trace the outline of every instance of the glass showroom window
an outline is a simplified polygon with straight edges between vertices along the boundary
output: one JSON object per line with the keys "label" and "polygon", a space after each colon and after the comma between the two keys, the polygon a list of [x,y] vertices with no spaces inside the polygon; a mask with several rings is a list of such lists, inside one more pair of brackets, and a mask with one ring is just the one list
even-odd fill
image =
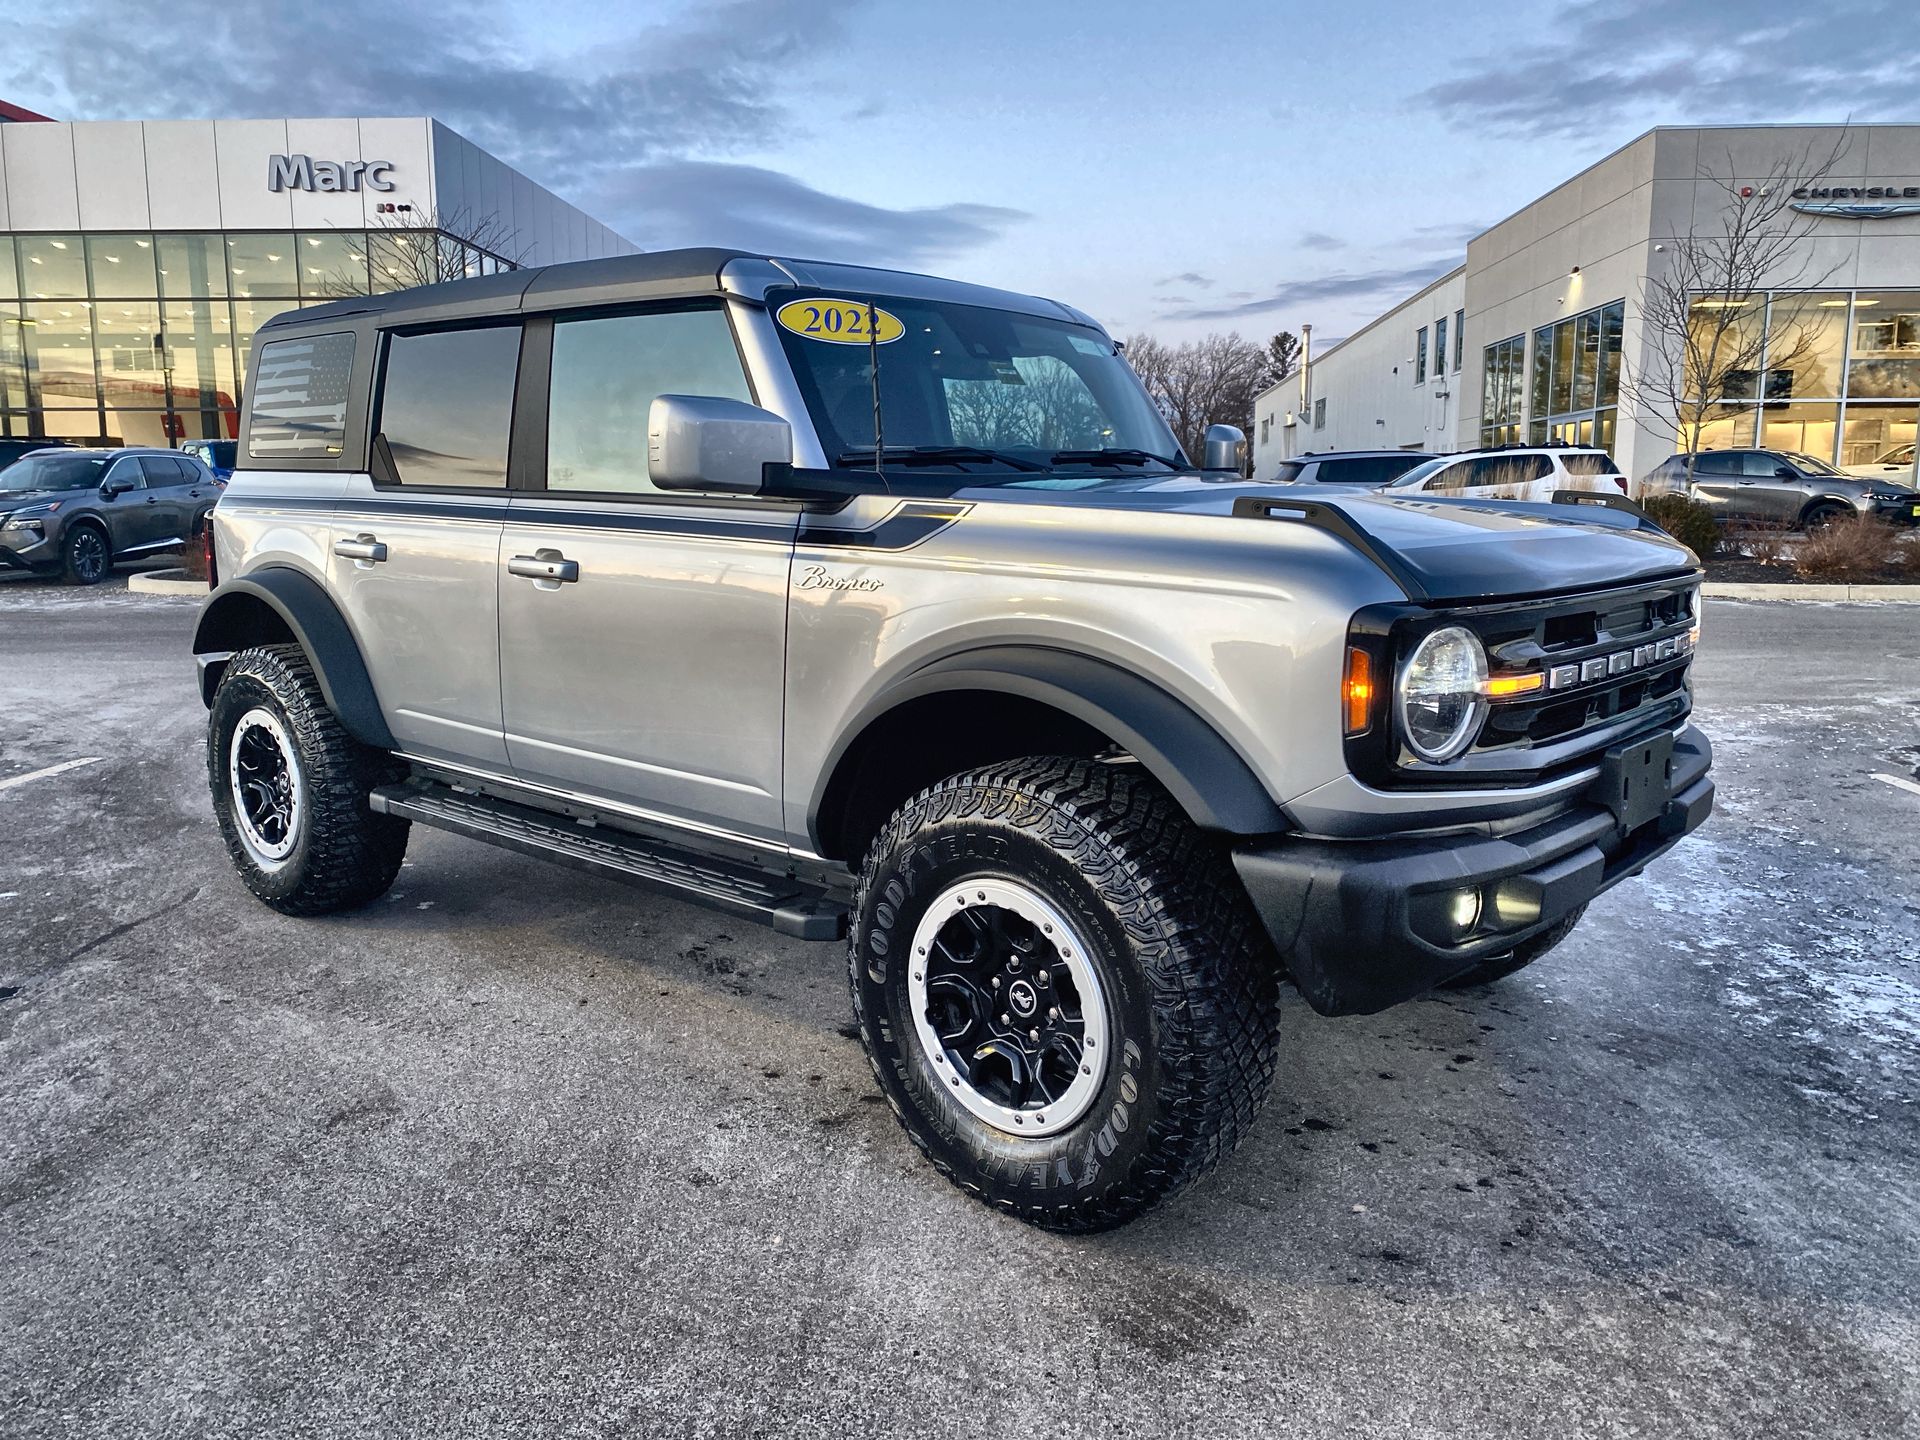
{"label": "glass showroom window", "polygon": [[1483,355],[1483,378],[1480,444],[1484,447],[1518,443],[1521,438],[1525,341],[1524,335],[1511,337],[1485,348]]}
{"label": "glass showroom window", "polygon": [[1696,299],[1691,307],[1698,332],[1705,332],[1722,312],[1736,311],[1734,344],[1745,344],[1758,324],[1766,324],[1765,355],[1755,373],[1728,376],[1723,400],[1702,430],[1701,449],[1754,444],[1804,453],[1840,466],[1873,464],[1887,454],[1899,455],[1914,432],[1920,405],[1920,292],[1816,292],[1776,293],[1750,300]]}
{"label": "glass showroom window", "polygon": [[1529,442],[1610,445],[1616,432],[1625,302],[1618,300],[1534,331]]}

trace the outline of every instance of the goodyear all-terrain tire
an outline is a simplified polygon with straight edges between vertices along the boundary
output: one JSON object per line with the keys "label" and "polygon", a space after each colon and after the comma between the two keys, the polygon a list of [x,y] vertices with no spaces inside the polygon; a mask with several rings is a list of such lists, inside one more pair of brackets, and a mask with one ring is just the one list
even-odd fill
{"label": "goodyear all-terrain tire", "polygon": [[902,806],[872,844],[859,881],[850,948],[850,986],[863,1037],[881,1087],[909,1135],[942,1174],[986,1204],[1047,1229],[1090,1232],[1120,1225],[1190,1184],[1230,1153],[1249,1130],[1272,1084],[1277,1052],[1278,965],[1222,848],[1192,825],[1160,787],[1128,769],[1071,758],[1016,760],[947,779]]}
{"label": "goodyear all-terrain tire", "polygon": [[410,828],[408,822],[369,810],[369,790],[398,776],[390,756],[354,741],[327,707],[308,660],[298,646],[280,645],[242,650],[227,666],[215,695],[209,723],[208,770],[214,810],[233,863],[249,889],[267,905],[290,915],[315,915],[360,907],[386,892],[400,869]]}
{"label": "goodyear all-terrain tire", "polygon": [[1586,908],[1583,904],[1545,931],[1505,954],[1491,957],[1443,984],[1444,989],[1464,989],[1490,984],[1518,972],[1557,946],[1569,936],[1582,918]]}

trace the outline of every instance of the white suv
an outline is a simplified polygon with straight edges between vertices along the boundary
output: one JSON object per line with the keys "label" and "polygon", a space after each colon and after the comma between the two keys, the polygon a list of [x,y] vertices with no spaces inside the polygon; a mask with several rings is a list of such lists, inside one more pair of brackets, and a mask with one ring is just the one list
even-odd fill
{"label": "white suv", "polygon": [[1628,482],[1611,456],[1599,448],[1543,446],[1498,448],[1439,457],[1412,468],[1386,488],[1397,496],[1416,491],[1468,498],[1512,500],[1547,503],[1562,490],[1628,494]]}

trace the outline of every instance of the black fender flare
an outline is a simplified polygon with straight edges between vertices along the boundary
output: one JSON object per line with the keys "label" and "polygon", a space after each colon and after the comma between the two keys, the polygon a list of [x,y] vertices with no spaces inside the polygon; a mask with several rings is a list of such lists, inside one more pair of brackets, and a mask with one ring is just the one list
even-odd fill
{"label": "black fender flare", "polygon": [[905,702],[944,691],[979,690],[1012,694],[1043,703],[1098,729],[1135,758],[1203,829],[1237,835],[1264,835],[1291,828],[1289,820],[1243,757],[1211,724],[1156,683],[1111,662],[1074,652],[1032,644],[974,648],[932,661],[884,689],[851,722],[829,756],[809,802],[809,827],[817,829],[822,805],[849,749],[872,723]]}
{"label": "black fender flare", "polygon": [[[256,641],[249,637],[247,617],[261,604],[277,616],[303,650],[314,672],[326,704],[353,738],[380,749],[396,749],[358,644],[344,617],[322,586],[299,570],[271,565],[222,584],[203,604],[195,629],[193,651],[201,660],[202,699],[209,705],[226,657]],[[223,663],[209,663],[209,656]]]}

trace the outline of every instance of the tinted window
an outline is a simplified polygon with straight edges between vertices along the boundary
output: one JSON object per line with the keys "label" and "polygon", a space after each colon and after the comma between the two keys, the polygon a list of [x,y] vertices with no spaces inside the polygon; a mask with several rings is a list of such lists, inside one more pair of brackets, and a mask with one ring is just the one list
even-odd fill
{"label": "tinted window", "polygon": [[520,326],[508,325],[389,337],[378,426],[401,484],[463,488],[504,488],[520,340]]}
{"label": "tinted window", "polygon": [[148,484],[139,457],[124,456],[111,464],[102,480],[122,483],[135,488],[144,488]]}
{"label": "tinted window", "polygon": [[1741,455],[1736,452],[1717,452],[1697,455],[1693,470],[1696,476],[1709,475],[1733,475],[1741,473]]}
{"label": "tinted window", "polygon": [[1542,478],[1552,472],[1552,465],[1546,456],[1537,454],[1523,454],[1486,457],[1471,462],[1471,474],[1467,483],[1475,488],[1522,484]]}
{"label": "tinted window", "polygon": [[1474,462],[1459,462],[1445,467],[1427,481],[1425,488],[1430,491],[1458,491],[1470,483],[1474,470]]}
{"label": "tinted window", "polygon": [[1275,482],[1280,483],[1291,483],[1298,479],[1305,467],[1301,462],[1285,462],[1278,467],[1275,476]]}
{"label": "tinted window", "polygon": [[1741,457],[1740,473],[1749,478],[1774,478],[1784,462],[1783,458],[1766,452],[1748,452]]}
{"label": "tinted window", "polygon": [[250,397],[249,456],[254,459],[329,458],[343,453],[346,410],[354,356],[354,336],[349,332],[274,341],[261,346]]}
{"label": "tinted window", "polygon": [[1421,461],[1419,456],[1377,456],[1322,461],[1314,478],[1318,482],[1374,487],[1387,485]]}
{"label": "tinted window", "polygon": [[648,476],[647,425],[652,400],[663,393],[752,400],[726,317],[716,309],[701,310],[559,321],[554,327],[548,441],[547,487],[557,491],[661,493]]}
{"label": "tinted window", "polygon": [[1572,476],[1589,477],[1619,474],[1616,464],[1609,455],[1589,452],[1564,454],[1561,458],[1566,471]]}
{"label": "tinted window", "polygon": [[168,456],[150,456],[140,456],[140,465],[144,473],[147,485],[151,487],[169,487],[189,483],[199,478],[198,472],[184,461]]}

